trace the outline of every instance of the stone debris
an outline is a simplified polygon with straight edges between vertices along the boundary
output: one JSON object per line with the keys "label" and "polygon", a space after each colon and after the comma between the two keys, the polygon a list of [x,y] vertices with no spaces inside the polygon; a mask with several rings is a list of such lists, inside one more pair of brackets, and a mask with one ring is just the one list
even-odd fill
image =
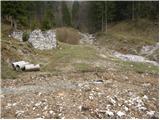
{"label": "stone debris", "polygon": [[54,30],[50,30],[43,32],[39,29],[32,31],[29,37],[29,40],[28,40],[32,45],[34,48],[42,50],[49,49],[57,48],[56,47],[56,34]]}
{"label": "stone debris", "polygon": [[[136,86],[131,84],[122,84],[121,86],[122,81],[116,82],[116,80],[105,80],[104,79],[102,84],[93,84],[97,80],[101,80],[100,78],[98,79],[92,77],[81,81],[76,76],[76,79],[72,79],[68,81],[77,87],[73,87],[69,86],[64,89],[62,87],[56,88],[51,91],[42,91],[38,89],[35,90],[34,93],[30,92],[24,92],[24,94],[6,94],[7,99],[5,103],[3,99],[3,112],[3,116],[1,117],[7,118],[9,113],[10,117],[21,118],[43,118],[47,119],[66,118],[86,118],[93,119],[91,118],[98,119],[120,119],[142,118],[146,119],[147,118],[158,118],[157,113],[158,115],[158,110],[157,106],[156,106],[158,102],[157,95],[151,95],[142,91],[146,88],[142,86],[143,82],[141,81],[140,85]],[[63,77],[55,76],[50,76],[49,81],[48,81],[53,88],[59,86],[59,84],[66,84],[63,79],[61,83],[60,79]],[[45,77],[41,72],[39,76],[36,74],[34,75],[31,73],[33,75],[28,77],[29,80],[33,78],[33,83],[41,78],[43,81],[36,83],[47,89],[48,85],[44,86],[42,85],[46,84]],[[130,74],[121,74],[123,80],[127,76],[130,82]],[[24,112],[15,112],[16,110],[24,110]],[[12,101],[9,101],[8,98],[12,98]],[[15,101],[18,101],[18,104],[15,105]],[[153,87],[147,88],[152,90]],[[109,81],[110,85],[106,84]],[[87,76],[92,73],[88,73]],[[24,76],[25,81],[27,80]],[[55,82],[59,81],[58,84]],[[21,85],[18,84],[16,87]],[[152,99],[154,96],[155,100]],[[10,106],[8,108],[5,106]],[[55,86],[51,85],[55,84]],[[11,111],[12,109],[14,112]],[[116,79],[116,73],[115,76]],[[132,85],[131,86],[126,85]],[[73,78],[73,73],[72,76]]]}
{"label": "stone debris", "polygon": [[155,51],[159,49],[159,43],[155,44],[157,45],[151,45],[143,46],[140,52],[141,55],[150,55],[154,53]]}
{"label": "stone debris", "polygon": [[155,114],[155,111],[147,111],[147,115],[152,118]]}
{"label": "stone debris", "polygon": [[22,37],[23,39],[23,32],[19,30],[16,31],[13,31],[11,34],[12,37],[20,41],[23,41]]}
{"label": "stone debris", "polygon": [[19,110],[17,110],[16,113],[16,117],[18,118],[22,116],[23,116],[24,112],[25,111]]}
{"label": "stone debris", "polygon": [[159,64],[157,62],[153,61],[147,60],[145,57],[136,55],[128,54],[123,54],[115,51],[113,54],[114,56],[124,61],[128,61],[137,62],[149,63],[155,65],[155,66],[159,66]]}
{"label": "stone debris", "polygon": [[80,43],[83,44],[87,43],[88,44],[94,44],[92,43],[96,40],[94,36],[92,35],[94,34],[83,33],[79,32],[80,36],[81,36]]}

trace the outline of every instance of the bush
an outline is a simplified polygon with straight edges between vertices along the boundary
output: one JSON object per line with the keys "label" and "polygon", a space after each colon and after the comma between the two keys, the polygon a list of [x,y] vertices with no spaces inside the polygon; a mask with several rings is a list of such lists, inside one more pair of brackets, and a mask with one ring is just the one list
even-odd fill
{"label": "bush", "polygon": [[72,28],[62,27],[63,28],[58,28],[56,31],[56,36],[57,40],[58,40],[65,43],[74,44],[78,44],[80,39],[80,35],[79,35],[78,31]]}
{"label": "bush", "polygon": [[24,42],[27,41],[28,41],[29,37],[29,32],[25,32],[24,31],[23,36],[22,38]]}
{"label": "bush", "polygon": [[41,28],[43,31],[48,30],[52,28],[52,25],[50,21],[48,20],[44,20],[42,23],[42,27]]}

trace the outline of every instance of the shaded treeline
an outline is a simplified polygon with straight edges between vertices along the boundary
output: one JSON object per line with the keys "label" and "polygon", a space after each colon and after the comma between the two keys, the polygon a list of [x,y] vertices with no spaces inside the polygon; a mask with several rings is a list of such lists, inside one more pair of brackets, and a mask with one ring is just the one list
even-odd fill
{"label": "shaded treeline", "polygon": [[11,25],[14,29],[21,28],[29,28],[33,29],[38,27],[44,29],[49,29],[53,27],[68,26],[74,27],[80,29],[81,31],[90,32],[103,31],[107,28],[107,24],[109,23],[116,22],[124,20],[137,20],[142,18],[149,19],[153,21],[158,21],[159,13],[158,14],[159,5],[158,1],[93,1],[89,2],[85,1],[58,1],[11,1],[2,1],[1,4],[2,18],[2,22],[7,22],[11,24]]}

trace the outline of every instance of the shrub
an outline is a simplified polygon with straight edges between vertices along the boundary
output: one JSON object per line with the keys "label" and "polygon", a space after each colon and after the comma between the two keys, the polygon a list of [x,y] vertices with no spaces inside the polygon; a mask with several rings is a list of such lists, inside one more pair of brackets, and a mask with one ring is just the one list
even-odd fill
{"label": "shrub", "polygon": [[74,44],[78,44],[80,39],[80,35],[79,35],[78,31],[72,28],[63,27],[61,28],[56,29],[56,36],[57,40],[58,40],[65,43]]}
{"label": "shrub", "polygon": [[22,39],[24,40],[22,41],[28,41],[29,37],[29,32],[24,32],[23,35]]}

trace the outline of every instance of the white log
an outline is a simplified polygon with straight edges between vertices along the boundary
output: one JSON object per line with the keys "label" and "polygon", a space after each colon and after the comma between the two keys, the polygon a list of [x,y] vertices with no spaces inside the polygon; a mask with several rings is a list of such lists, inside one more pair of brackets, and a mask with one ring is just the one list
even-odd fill
{"label": "white log", "polygon": [[37,65],[31,64],[27,64],[26,66],[25,64],[24,70],[27,71],[39,71],[40,69],[40,65],[38,63]]}

